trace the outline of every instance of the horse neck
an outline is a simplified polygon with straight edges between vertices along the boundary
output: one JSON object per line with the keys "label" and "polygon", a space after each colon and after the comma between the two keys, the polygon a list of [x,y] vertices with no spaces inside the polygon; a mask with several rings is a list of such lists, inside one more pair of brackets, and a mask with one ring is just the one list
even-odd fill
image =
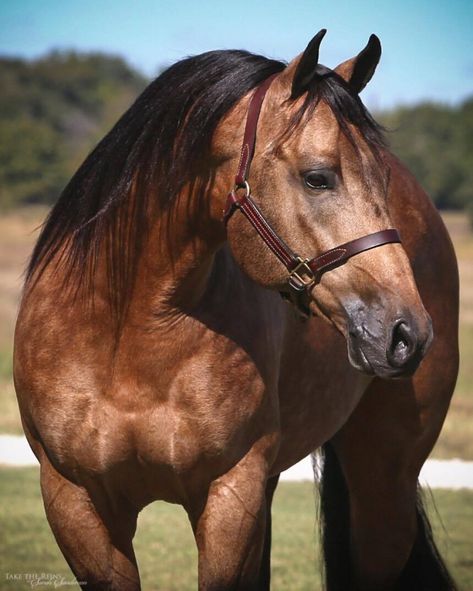
{"label": "horse neck", "polygon": [[158,215],[143,248],[143,253],[138,267],[132,305],[136,311],[152,310],[154,318],[178,311],[185,312],[195,307],[205,292],[208,278],[212,268],[215,254],[225,241],[225,229],[220,219],[226,184],[214,182],[204,190],[181,194],[175,205],[169,210]]}

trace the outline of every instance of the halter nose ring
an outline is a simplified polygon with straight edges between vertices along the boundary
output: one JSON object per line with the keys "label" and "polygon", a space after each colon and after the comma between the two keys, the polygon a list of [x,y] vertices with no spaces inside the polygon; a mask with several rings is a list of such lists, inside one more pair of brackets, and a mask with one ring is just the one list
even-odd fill
{"label": "halter nose ring", "polygon": [[240,190],[245,190],[245,194],[244,197],[248,197],[250,194],[250,188],[249,184],[247,180],[245,180],[241,183],[237,184],[236,183],[233,189],[233,193],[235,193]]}

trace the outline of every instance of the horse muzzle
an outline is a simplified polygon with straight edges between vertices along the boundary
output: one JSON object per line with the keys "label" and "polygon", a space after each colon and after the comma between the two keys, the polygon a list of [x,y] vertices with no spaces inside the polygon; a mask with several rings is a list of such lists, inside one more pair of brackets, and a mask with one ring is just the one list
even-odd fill
{"label": "horse muzzle", "polygon": [[388,321],[381,308],[375,311],[362,309],[349,316],[348,337],[348,354],[351,364],[362,372],[384,378],[391,378],[412,376],[418,367],[428,350],[433,338],[433,332],[431,319],[425,311],[417,317],[407,311],[401,314],[397,314]]}

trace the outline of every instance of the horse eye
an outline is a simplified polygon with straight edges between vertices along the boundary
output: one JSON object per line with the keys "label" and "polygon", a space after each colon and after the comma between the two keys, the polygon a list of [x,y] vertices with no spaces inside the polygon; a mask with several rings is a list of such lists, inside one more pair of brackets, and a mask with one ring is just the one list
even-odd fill
{"label": "horse eye", "polygon": [[311,171],[304,174],[304,181],[307,187],[311,189],[322,190],[326,190],[334,188],[334,182],[333,175],[326,173]]}

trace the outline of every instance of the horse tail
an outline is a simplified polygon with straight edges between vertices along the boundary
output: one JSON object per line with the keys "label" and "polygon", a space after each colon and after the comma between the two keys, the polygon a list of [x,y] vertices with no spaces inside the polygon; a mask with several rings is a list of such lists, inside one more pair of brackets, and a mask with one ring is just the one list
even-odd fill
{"label": "horse tail", "polygon": [[325,443],[321,449],[317,467],[314,462],[314,469],[318,469],[319,489],[320,498],[318,507],[323,567],[323,574],[325,578],[325,590],[330,591],[339,591],[353,589],[353,583],[350,571],[350,527],[349,492],[337,457],[331,443]]}
{"label": "horse tail", "polygon": [[[329,442],[323,445],[315,470],[319,470],[319,523],[322,548],[323,569],[325,578],[325,590],[336,591],[356,590],[356,585],[351,572],[349,491],[333,446]],[[422,493],[418,488],[416,508],[418,528],[417,536],[410,556],[395,586],[395,591],[457,591],[457,587],[445,564],[435,543],[431,526],[424,505]]]}
{"label": "horse tail", "polygon": [[417,517],[417,536],[408,561],[402,572],[395,590],[410,589],[441,591],[458,591],[458,588],[447,567],[439,551],[435,542],[431,525],[425,508],[423,494],[418,485],[416,509]]}

